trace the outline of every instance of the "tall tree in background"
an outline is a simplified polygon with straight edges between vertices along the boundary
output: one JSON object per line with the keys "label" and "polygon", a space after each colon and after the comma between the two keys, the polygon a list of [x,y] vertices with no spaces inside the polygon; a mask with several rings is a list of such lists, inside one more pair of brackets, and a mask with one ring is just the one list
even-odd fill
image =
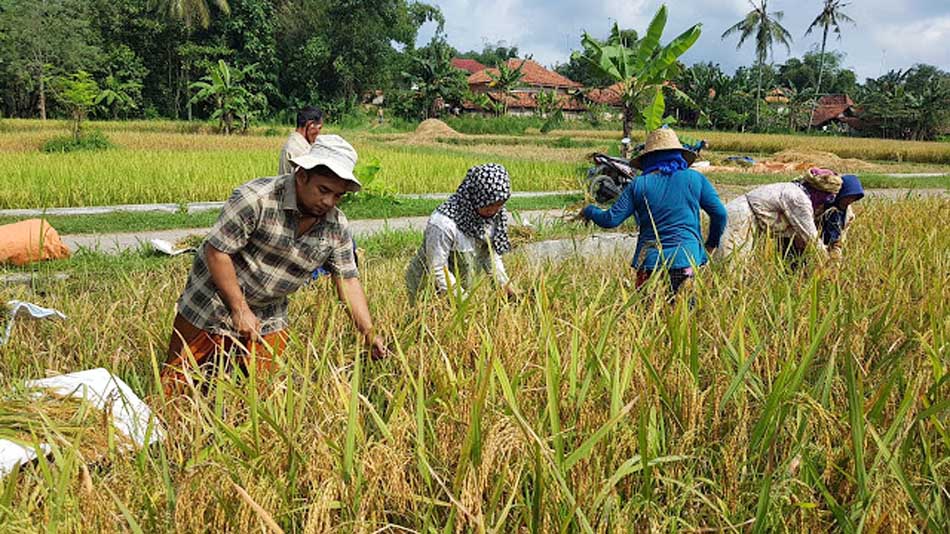
{"label": "tall tree in background", "polygon": [[12,0],[4,5],[3,15],[0,19],[1,55],[6,61],[4,66],[30,96],[35,95],[36,100],[35,109],[41,119],[47,119],[47,86],[49,77],[93,66],[100,52],[99,48],[93,44],[95,40],[90,29],[85,3],[81,0]]}
{"label": "tall tree in background", "polygon": [[[825,59],[826,46],[829,30],[833,30],[838,40],[841,40],[841,23],[844,22],[856,23],[842,10],[850,4],[842,0],[824,0],[823,8],[820,14],[814,19],[805,32],[806,37],[811,34],[814,29],[822,27],[822,36],[821,51],[818,75],[815,91],[816,98],[812,108],[812,119],[821,93],[821,88]],[[811,121],[809,121],[809,131],[811,128]]]}
{"label": "tall tree in background", "polygon": [[737,50],[751,37],[755,37],[756,63],[759,75],[756,92],[755,125],[759,125],[759,112],[761,97],[762,73],[766,60],[772,55],[773,45],[776,42],[785,46],[789,52],[793,36],[779,23],[784,17],[784,11],[767,12],[767,0],[759,0],[758,5],[752,0],[748,0],[753,9],[743,19],[726,30],[721,36],[722,40],[736,33],[740,34]]}
{"label": "tall tree in background", "polygon": [[[623,104],[623,136],[629,139],[634,119],[641,115],[647,132],[662,125],[665,108],[664,87],[686,100],[690,98],[667,83],[678,71],[678,58],[697,41],[701,33],[701,24],[695,24],[662,48],[659,43],[667,21],[667,8],[662,4],[651,22],[643,38],[633,43],[627,43],[622,40],[616,44],[602,43],[585,33],[581,43],[586,51],[582,54],[574,53],[574,57],[582,58],[603,73],[621,84],[621,97]],[[615,33],[620,33],[615,24]]]}
{"label": "tall tree in background", "polygon": [[[208,28],[211,21],[211,12],[208,0],[160,0],[170,17],[183,23],[189,29],[195,26],[195,22],[202,28]],[[220,11],[226,15],[230,14],[230,8],[227,0],[212,0],[215,5]]]}

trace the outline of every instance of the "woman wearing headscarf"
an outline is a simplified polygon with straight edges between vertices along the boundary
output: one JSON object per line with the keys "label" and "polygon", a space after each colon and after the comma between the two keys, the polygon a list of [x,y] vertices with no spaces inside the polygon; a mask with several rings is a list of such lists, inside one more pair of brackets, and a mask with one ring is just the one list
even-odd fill
{"label": "woman wearing headscarf", "polygon": [[854,175],[843,175],[841,188],[834,199],[830,206],[827,206],[825,212],[819,216],[819,224],[821,228],[822,240],[830,255],[834,257],[840,257],[842,244],[845,238],[847,228],[854,218],[853,211],[849,209],[851,204],[862,199],[865,195],[862,185],[858,177]]}
{"label": "woman wearing headscarf", "polygon": [[[579,216],[605,228],[614,228],[633,215],[640,230],[632,265],[637,271],[637,287],[643,285],[656,270],[666,269],[669,275],[671,291],[675,294],[683,283],[694,276],[693,267],[707,263],[707,251],[717,248],[723,229],[726,225],[726,211],[715,189],[706,177],[688,166],[697,158],[695,153],[684,148],[672,129],[663,128],[652,131],[647,137],[644,150],[630,165],[642,170],[642,174],[629,184],[609,210],[603,210],[591,205],[585,207]],[[699,212],[702,208],[710,217],[709,236],[702,241]]]}
{"label": "woman wearing headscarf", "polygon": [[455,193],[434,211],[427,222],[422,245],[407,267],[406,280],[411,300],[414,301],[424,282],[431,276],[437,291],[441,293],[456,289],[457,275],[461,277],[461,288],[469,289],[476,270],[491,274],[495,282],[511,295],[517,294],[509,281],[502,258],[511,248],[508,233],[508,219],[504,205],[511,196],[510,178],[506,169],[498,164],[488,163],[471,168]]}
{"label": "woman wearing headscarf", "polygon": [[799,180],[760,186],[730,201],[726,206],[728,221],[720,246],[715,255],[716,261],[731,256],[744,256],[750,252],[755,235],[768,232],[781,243],[787,245],[787,250],[800,255],[811,243],[822,251],[826,248],[819,239],[819,233],[815,221],[826,205],[831,203],[840,189],[843,180],[833,172],[827,169],[811,168]]}

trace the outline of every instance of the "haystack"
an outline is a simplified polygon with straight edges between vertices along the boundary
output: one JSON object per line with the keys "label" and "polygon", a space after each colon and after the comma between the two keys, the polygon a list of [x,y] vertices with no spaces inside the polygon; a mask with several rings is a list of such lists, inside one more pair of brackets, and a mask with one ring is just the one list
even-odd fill
{"label": "haystack", "polygon": [[436,142],[438,138],[458,138],[464,136],[439,119],[427,119],[420,123],[417,128],[409,137],[412,141],[419,142]]}
{"label": "haystack", "polygon": [[842,158],[835,154],[829,152],[788,149],[775,154],[770,158],[768,163],[779,163],[792,166],[793,170],[805,170],[812,167],[818,167],[831,169],[837,172],[853,172],[872,169],[873,165],[859,159]]}

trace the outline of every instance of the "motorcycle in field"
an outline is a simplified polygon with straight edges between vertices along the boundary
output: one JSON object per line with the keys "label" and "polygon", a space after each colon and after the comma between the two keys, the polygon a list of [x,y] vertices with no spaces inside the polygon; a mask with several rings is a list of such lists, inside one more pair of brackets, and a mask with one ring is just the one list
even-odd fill
{"label": "motorcycle in field", "polygon": [[[589,192],[596,202],[600,204],[610,204],[619,197],[625,187],[635,179],[639,171],[630,164],[630,160],[601,153],[592,153],[588,157],[593,165],[588,169],[586,178]],[[683,147],[698,154],[709,146],[704,139],[694,143],[683,143]],[[640,144],[632,149],[634,158],[644,149],[644,145]]]}

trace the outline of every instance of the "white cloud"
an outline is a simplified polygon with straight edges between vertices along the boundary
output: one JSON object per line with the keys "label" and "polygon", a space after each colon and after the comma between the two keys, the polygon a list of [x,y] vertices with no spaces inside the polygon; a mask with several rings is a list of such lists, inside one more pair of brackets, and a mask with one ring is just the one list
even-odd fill
{"label": "white cloud", "polygon": [[950,41],[950,15],[903,25],[895,24],[878,25],[873,32],[873,42],[886,54],[886,63],[885,68],[907,68],[913,63],[928,63],[941,65],[946,69],[949,55],[948,48]]}
{"label": "white cloud", "polygon": [[[578,49],[582,31],[605,37],[614,19],[622,26],[643,32],[662,0],[424,0],[439,6],[445,15],[449,42],[461,50],[481,49],[485,43],[504,41],[547,65],[566,62],[572,49]],[[909,68],[913,63],[926,62],[950,71],[950,0],[855,0],[845,11],[856,20],[856,25],[844,24],[842,40],[829,38],[828,47],[845,55],[845,65],[855,69],[860,79],[878,75],[892,68]],[[721,40],[721,33],[751,9],[747,0],[681,0],[676,3],[667,2],[669,17],[663,43],[695,23],[703,22],[703,35],[697,43],[683,58],[686,62],[714,61],[728,71],[753,62],[753,46],[747,43],[741,50],[736,50],[737,39]],[[820,0],[770,0],[769,11],[785,11],[783,24],[794,37],[791,54],[798,57],[820,44],[820,32],[804,37],[804,31],[820,10]],[[783,62],[788,56],[784,47],[774,48],[776,62]],[[433,33],[431,29],[421,33],[420,42],[426,42]]]}

